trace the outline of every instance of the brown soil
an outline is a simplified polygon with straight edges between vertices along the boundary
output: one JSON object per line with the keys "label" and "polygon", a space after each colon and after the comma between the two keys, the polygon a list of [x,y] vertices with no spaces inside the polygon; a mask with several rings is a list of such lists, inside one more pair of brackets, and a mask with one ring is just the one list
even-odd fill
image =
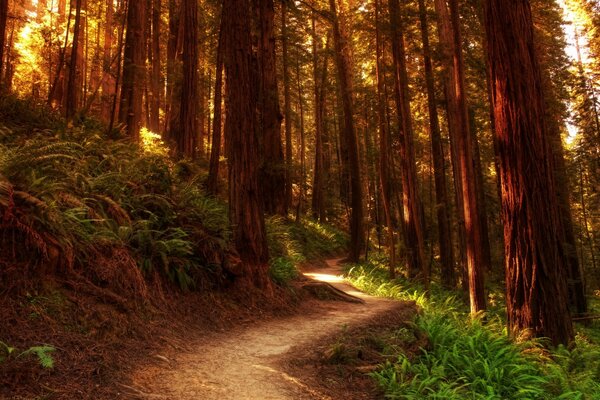
{"label": "brown soil", "polygon": [[[298,315],[242,324],[234,328],[195,338],[179,351],[156,350],[153,361],[134,372],[127,383],[120,383],[124,398],[189,400],[196,399],[214,400],[325,399],[367,399],[378,398],[378,393],[364,373],[372,370],[376,363],[382,360],[369,346],[362,346],[355,355],[356,344],[363,341],[360,332],[372,332],[393,331],[412,319],[416,311],[415,305],[368,296],[359,292],[336,277],[341,274],[339,260],[328,260],[326,268],[304,272],[310,278],[330,283],[338,289],[364,300],[364,303],[340,301],[309,301]],[[353,343],[340,350],[340,334],[354,337]]]}
{"label": "brown soil", "polygon": [[[386,359],[378,344],[383,334],[386,343],[394,343],[394,333],[415,316],[415,305],[366,296],[343,282],[339,260],[329,260],[325,263],[314,263],[303,268],[307,277],[298,281],[290,294],[281,292],[268,303],[260,300],[249,306],[248,298],[261,298],[250,294],[234,301],[227,292],[211,291],[181,295],[176,292],[154,288],[149,294],[150,298],[161,297],[159,305],[122,304],[117,306],[58,281],[45,283],[40,289],[21,296],[0,296],[0,339],[20,349],[48,343],[57,349],[54,353],[55,367],[50,370],[42,369],[33,356],[15,359],[0,364],[0,400],[46,399],[51,400],[168,399],[177,400],[200,399],[257,399],[366,399],[379,398],[371,379],[364,374]],[[410,349],[412,342],[397,343],[405,349]]]}

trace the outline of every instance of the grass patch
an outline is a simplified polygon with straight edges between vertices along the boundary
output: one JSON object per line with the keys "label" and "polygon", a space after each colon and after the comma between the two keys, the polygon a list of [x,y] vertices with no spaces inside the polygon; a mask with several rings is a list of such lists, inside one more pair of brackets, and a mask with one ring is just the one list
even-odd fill
{"label": "grass patch", "polygon": [[384,258],[365,264],[351,266],[347,274],[348,278],[356,287],[370,294],[402,300],[415,300],[422,309],[422,313],[416,317],[414,329],[428,338],[428,345],[421,348],[417,355],[409,356],[400,351],[395,361],[388,362],[372,375],[385,392],[386,398],[397,399],[600,399],[600,347],[585,330],[580,330],[574,346],[570,349],[560,347],[549,352],[542,347],[540,341],[529,341],[518,343],[508,337],[502,319],[490,315],[485,323],[479,318],[471,319],[467,310],[454,294],[432,285],[431,296],[427,299],[420,288],[400,279],[389,282]]}

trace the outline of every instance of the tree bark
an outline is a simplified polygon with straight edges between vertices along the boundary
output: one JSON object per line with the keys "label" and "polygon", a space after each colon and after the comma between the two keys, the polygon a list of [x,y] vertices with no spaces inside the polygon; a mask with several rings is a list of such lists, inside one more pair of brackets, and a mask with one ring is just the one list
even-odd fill
{"label": "tree bark", "polygon": [[453,153],[453,160],[459,212],[463,215],[459,216],[460,223],[464,222],[464,235],[466,266],[471,312],[476,313],[486,309],[484,281],[484,271],[489,269],[489,260],[483,255],[487,254],[483,249],[482,228],[480,216],[480,206],[478,200],[477,182],[474,169],[474,140],[469,125],[464,79],[464,65],[462,53],[462,40],[457,0],[449,0],[449,9],[444,0],[435,0],[436,10],[438,14],[440,41],[443,49],[444,77],[444,83],[447,101],[448,115],[448,122]]}
{"label": "tree bark", "polygon": [[74,0],[76,3],[76,10],[73,35],[73,40],[69,65],[69,71],[67,84],[65,114],[67,120],[72,119],[78,106],[79,96],[77,75],[79,54],[81,22],[81,14],[82,0]]}
{"label": "tree bark", "polygon": [[274,22],[275,13],[273,0],[258,0],[260,32],[259,48],[260,82],[259,103],[260,117],[260,127],[262,131],[262,141],[264,148],[264,156],[261,168],[261,184],[265,206],[265,211],[269,214],[287,215],[285,192],[285,165],[281,137],[281,124],[283,117],[280,112],[276,65],[276,52]]}
{"label": "tree bark", "polygon": [[223,76],[223,70],[224,46],[223,42],[225,33],[224,32],[225,24],[222,14],[220,24],[218,42],[217,48],[215,89],[214,100],[214,111],[212,131],[211,152],[209,166],[209,174],[207,182],[207,191],[209,194],[218,195],[218,185],[220,158],[222,131],[222,118],[221,114],[222,106]]}
{"label": "tree bark", "polygon": [[257,124],[255,112],[257,105],[252,86],[258,78],[252,65],[253,61],[251,33],[250,31],[251,5],[249,0],[223,0],[224,33],[226,37],[224,62],[228,87],[236,89],[226,91],[226,118],[225,131],[227,139],[227,152],[229,164],[229,214],[234,234],[234,241],[241,260],[237,278],[238,286],[242,289],[255,287],[263,290],[268,294],[272,292],[272,285],[268,275],[269,259],[262,201],[258,182],[259,176],[260,148],[257,133]]}
{"label": "tree bark", "polygon": [[136,142],[139,141],[139,137],[141,125],[143,92],[144,85],[145,65],[145,46],[141,45],[144,43],[145,10],[146,2],[141,0],[129,0],[127,15],[127,31],[125,41],[120,107],[119,110],[119,122],[125,124],[127,128],[127,133],[130,138]]}
{"label": "tree bark", "polygon": [[413,132],[405,54],[403,29],[400,17],[400,6],[398,0],[389,0],[392,47],[395,70],[394,74],[396,109],[400,123],[399,140],[402,189],[403,219],[404,235],[408,256],[409,278],[418,278],[428,286],[429,280],[429,267],[424,258],[424,251],[423,228],[420,212],[422,207],[417,185],[416,164],[414,150]]}
{"label": "tree bark", "polygon": [[389,167],[390,143],[390,136],[388,128],[386,108],[387,108],[387,100],[385,97],[385,78],[383,70],[384,66],[383,53],[383,47],[380,29],[380,1],[376,0],[375,5],[376,52],[377,103],[378,107],[379,142],[379,182],[387,230],[389,259],[389,274],[391,279],[395,278],[396,256],[394,234],[394,227],[392,222],[391,195]]}
{"label": "tree bark", "polygon": [[[291,84],[289,70],[288,32],[287,17],[287,4],[285,1],[281,3],[281,18],[282,52],[282,66],[283,78],[284,100],[285,145],[285,209],[288,211],[292,203],[292,185],[293,165],[292,142],[292,123],[291,100]],[[312,21],[313,30],[314,32],[314,13]]]}
{"label": "tree bark", "polygon": [[149,129],[156,133],[160,133],[160,108],[162,96],[162,88],[161,83],[162,79],[161,74],[161,62],[160,39],[161,9],[161,0],[152,0],[152,28],[151,49],[152,53],[151,78],[151,101],[150,108]]}
{"label": "tree bark", "polygon": [[428,28],[427,11],[424,0],[419,0],[419,14],[422,40],[423,44],[423,56],[427,94],[432,155],[433,162],[436,200],[436,210],[438,226],[438,237],[441,265],[441,283],[447,288],[453,288],[456,283],[454,264],[454,254],[452,242],[452,234],[448,209],[450,204],[446,183],[446,172],[443,147],[439,122],[435,89]]}
{"label": "tree bark", "polygon": [[314,90],[314,112],[315,134],[315,156],[313,176],[312,210],[313,218],[323,223],[326,219],[325,192],[325,183],[327,178],[327,174],[325,150],[325,131],[324,127],[325,99],[328,59],[327,51],[329,46],[329,35],[325,47],[325,53],[323,57],[323,64],[321,69],[319,69],[319,48],[317,44],[316,21],[315,13],[313,10],[311,21],[312,51]]}
{"label": "tree bark", "polygon": [[0,0],[0,89],[4,88],[4,82],[2,82],[4,62],[4,51],[5,45],[6,31],[8,11],[8,0]]}
{"label": "tree bark", "polygon": [[557,201],[553,161],[545,119],[545,108],[540,67],[535,51],[530,3],[526,0],[514,0],[510,2],[499,0],[486,0],[485,5],[485,15],[489,65],[493,91],[493,101],[500,167],[500,176],[502,187],[502,204],[504,228],[508,326],[511,332],[516,333],[525,331],[539,337],[548,337],[554,345],[570,343],[574,334],[568,306],[568,291],[567,287],[568,263],[565,253],[560,223],[560,209]]}
{"label": "tree bark", "polygon": [[179,122],[179,129],[175,134],[175,138],[178,156],[191,159],[195,158],[196,153],[197,139],[196,135],[198,127],[197,118],[198,102],[198,31],[197,0],[182,0],[183,38],[183,75],[182,79]]}
{"label": "tree bark", "polygon": [[361,171],[359,159],[357,138],[354,125],[353,112],[353,88],[350,61],[350,43],[345,31],[347,23],[342,12],[338,15],[336,4],[336,0],[329,0],[330,10],[332,14],[336,62],[344,115],[343,135],[341,141],[345,142],[347,149],[351,191],[351,200],[350,231],[351,237],[348,261],[355,262],[359,260],[364,240]]}

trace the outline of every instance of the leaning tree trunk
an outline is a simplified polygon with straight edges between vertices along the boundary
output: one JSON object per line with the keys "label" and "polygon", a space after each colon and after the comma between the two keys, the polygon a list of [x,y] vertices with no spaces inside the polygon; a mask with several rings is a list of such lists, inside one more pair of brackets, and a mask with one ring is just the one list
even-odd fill
{"label": "leaning tree trunk", "polygon": [[400,121],[400,141],[399,139],[402,188],[403,217],[404,235],[408,254],[409,274],[411,278],[419,277],[427,286],[429,282],[429,265],[425,262],[424,249],[423,228],[420,211],[422,206],[418,189],[414,149],[413,132],[405,54],[404,38],[400,16],[400,6],[398,0],[390,0],[389,5],[393,56],[395,69],[394,74],[394,83],[397,114]]}
{"label": "leaning tree trunk", "polygon": [[527,331],[536,336],[550,338],[553,344],[566,344],[573,339],[573,329],[568,306],[567,274],[568,262],[564,247],[560,223],[560,210],[557,200],[552,156],[545,119],[545,109],[540,68],[535,51],[531,10],[529,0],[486,0],[485,5],[485,14],[490,74],[493,90],[493,100],[502,192],[502,204],[504,231],[508,326],[512,333]]}
{"label": "leaning tree trunk", "polygon": [[145,68],[144,40],[145,10],[146,1],[142,1],[130,0],[127,13],[127,30],[125,42],[120,107],[119,110],[119,122],[126,125],[128,136],[137,142],[139,138],[140,129],[141,125]]}
{"label": "leaning tree trunk", "polygon": [[265,291],[269,294],[272,290],[272,285],[268,274],[269,260],[266,233],[261,195],[258,182],[259,176],[260,148],[257,133],[257,124],[255,112],[257,106],[253,87],[257,78],[253,66],[252,42],[249,22],[251,17],[250,0],[224,0],[223,9],[225,44],[225,57],[224,62],[228,87],[236,89],[226,91],[226,115],[225,132],[227,140],[227,151],[229,166],[229,213],[234,235],[234,241],[241,260],[239,271],[235,271],[237,275],[237,283],[241,289],[256,287]]}
{"label": "leaning tree trunk", "polygon": [[333,27],[336,62],[344,115],[341,141],[345,142],[348,158],[348,166],[350,178],[351,194],[351,204],[350,227],[351,239],[348,260],[355,262],[359,260],[364,241],[362,192],[361,173],[358,150],[358,146],[353,117],[353,93],[352,76],[350,64],[350,42],[345,31],[347,22],[342,13],[338,14],[335,0],[329,0],[330,10],[333,17]]}

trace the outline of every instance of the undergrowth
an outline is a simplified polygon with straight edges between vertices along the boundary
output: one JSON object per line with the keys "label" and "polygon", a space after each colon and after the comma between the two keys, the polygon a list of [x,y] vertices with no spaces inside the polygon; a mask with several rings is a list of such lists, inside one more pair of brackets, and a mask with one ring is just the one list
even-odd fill
{"label": "undergrowth", "polygon": [[347,246],[347,234],[330,225],[317,223],[309,219],[303,219],[297,222],[279,217],[271,217],[266,220],[267,234],[271,258],[270,273],[274,281],[280,284],[285,284],[298,275],[297,265],[304,262],[333,255],[339,252]]}
{"label": "undergrowth", "polygon": [[[93,285],[118,296],[146,297],[148,281],[169,281],[184,290],[207,289],[228,284],[229,267],[238,260],[232,244],[226,204],[222,200],[205,195],[203,188],[207,170],[199,163],[172,160],[159,137],[144,134],[142,149],[124,138],[119,140],[117,131],[108,138],[103,127],[93,121],[81,121],[80,127],[65,126],[51,110],[8,97],[0,99],[0,129],[0,254],[0,288],[18,289],[20,284],[51,274],[76,278],[77,284]],[[272,278],[281,285],[296,276],[296,264],[305,260],[326,255],[345,245],[345,236],[338,230],[306,220],[297,223],[274,217],[267,221]]]}
{"label": "undergrowth", "polygon": [[500,318],[488,315],[485,323],[482,317],[470,319],[467,308],[452,294],[433,285],[428,299],[421,289],[401,279],[389,282],[385,261],[382,257],[360,265],[353,265],[348,272],[348,278],[356,287],[371,294],[402,300],[416,301],[423,311],[414,320],[414,329],[428,338],[428,343],[415,355],[399,353],[395,362],[388,362],[372,375],[390,399],[600,399],[600,346],[590,338],[589,330],[580,330],[573,346],[569,348],[562,347],[549,351],[544,349],[541,341],[530,341],[518,342],[510,339]]}

